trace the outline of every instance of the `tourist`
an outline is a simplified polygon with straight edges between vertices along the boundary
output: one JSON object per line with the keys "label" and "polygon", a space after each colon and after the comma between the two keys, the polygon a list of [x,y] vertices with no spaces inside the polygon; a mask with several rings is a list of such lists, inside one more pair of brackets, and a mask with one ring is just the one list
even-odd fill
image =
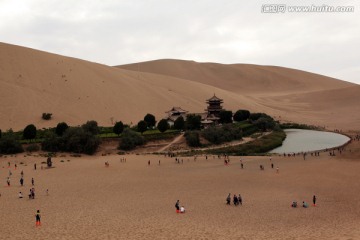
{"label": "tourist", "polygon": [[19,198],[23,198],[23,195],[21,191],[20,191],[18,195]]}
{"label": "tourist", "polygon": [[302,204],[303,208],[308,208],[308,204],[307,203],[303,201],[303,206]]}
{"label": "tourist", "polygon": [[34,186],[34,178],[31,179],[32,186]]}
{"label": "tourist", "polygon": [[226,200],[227,203],[225,204],[230,205],[231,203],[231,194],[229,193],[226,199]]}
{"label": "tourist", "polygon": [[41,219],[40,210],[37,210],[36,215],[35,213],[36,221],[36,226],[41,226]]}
{"label": "tourist", "polygon": [[236,207],[238,204],[239,204],[237,196],[234,194],[233,198],[233,202]]}
{"label": "tourist", "polygon": [[313,206],[316,206],[316,201],[317,199],[315,195],[313,195]]}
{"label": "tourist", "polygon": [[8,176],[7,180],[7,184],[9,188],[10,186],[10,178]]}
{"label": "tourist", "polygon": [[185,209],[184,206],[181,206],[180,209],[180,213],[185,213]]}
{"label": "tourist", "polygon": [[239,193],[238,200],[240,205],[242,205],[242,198],[240,194]]}
{"label": "tourist", "polygon": [[34,164],[34,170],[38,169],[37,168],[37,166],[35,162]]}
{"label": "tourist", "polygon": [[277,167],[276,170],[277,173],[279,173],[279,167]]}
{"label": "tourist", "polygon": [[20,183],[22,187],[23,186],[24,180],[22,176],[20,179]]}
{"label": "tourist", "polygon": [[291,206],[291,207],[296,208],[297,206],[297,202],[295,201],[294,200]]}
{"label": "tourist", "polygon": [[179,201],[180,200],[177,200],[175,206],[177,214],[178,213],[179,213],[180,208]]}

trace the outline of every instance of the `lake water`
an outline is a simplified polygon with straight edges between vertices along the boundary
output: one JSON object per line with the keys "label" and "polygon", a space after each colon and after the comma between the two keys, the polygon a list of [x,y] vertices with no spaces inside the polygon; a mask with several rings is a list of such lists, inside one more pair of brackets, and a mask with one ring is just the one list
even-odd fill
{"label": "lake water", "polygon": [[277,153],[281,154],[286,153],[294,153],[312,151],[321,150],[323,149],[337,147],[343,145],[351,139],[349,137],[339,134],[330,132],[326,132],[310,130],[294,129],[286,129],[285,132],[287,136],[282,146],[281,146],[269,152],[272,153]]}

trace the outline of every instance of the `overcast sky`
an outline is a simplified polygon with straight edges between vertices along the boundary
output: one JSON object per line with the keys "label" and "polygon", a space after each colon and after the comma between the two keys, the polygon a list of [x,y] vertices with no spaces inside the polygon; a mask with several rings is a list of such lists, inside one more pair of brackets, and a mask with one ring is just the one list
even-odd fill
{"label": "overcast sky", "polygon": [[[314,0],[310,1],[274,0],[222,0],[86,0],[0,0],[0,41],[110,65],[117,65],[166,58],[190,60],[202,62],[235,63],[245,63],[282,66],[304,70],[342,79],[360,84],[360,1],[330,1]],[[262,13],[262,5],[286,3],[287,6],[353,6],[355,10],[349,13],[292,13],[287,10],[283,13]]]}

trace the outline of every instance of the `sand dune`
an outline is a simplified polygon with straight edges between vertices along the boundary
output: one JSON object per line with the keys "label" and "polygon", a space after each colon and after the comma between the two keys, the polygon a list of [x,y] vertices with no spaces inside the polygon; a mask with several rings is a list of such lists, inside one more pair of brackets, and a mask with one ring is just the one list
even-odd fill
{"label": "sand dune", "polygon": [[[116,121],[120,120],[128,124],[136,124],[147,113],[153,113],[159,120],[164,116],[166,111],[173,106],[179,106],[191,112],[202,112],[205,107],[205,100],[215,94],[224,99],[224,107],[229,110],[248,109],[253,112],[265,112],[282,119],[296,122],[301,121],[317,125],[325,121],[329,128],[338,127],[340,122],[343,128],[358,129],[360,112],[356,111],[360,97],[357,85],[319,75],[286,68],[236,64],[228,65],[171,60],[164,60],[123,66],[117,68],[22,47],[0,43],[0,92],[1,96],[0,109],[0,128],[4,131],[10,128],[15,130],[22,129],[28,124],[33,123],[39,128],[56,126],[59,122],[64,121],[71,125],[79,125],[88,120],[96,120],[100,125],[111,126]],[[42,120],[40,115],[44,112],[53,113],[53,119],[49,121]],[[333,118],[332,112],[342,113],[341,121]],[[331,107],[326,108],[326,103],[332,99]]]}

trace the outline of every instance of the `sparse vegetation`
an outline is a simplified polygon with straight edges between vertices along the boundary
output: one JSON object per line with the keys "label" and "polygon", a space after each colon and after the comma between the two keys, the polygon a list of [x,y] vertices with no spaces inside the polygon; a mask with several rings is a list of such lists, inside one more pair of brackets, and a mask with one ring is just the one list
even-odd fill
{"label": "sparse vegetation", "polygon": [[20,153],[24,151],[22,146],[17,140],[14,135],[10,134],[6,134],[8,135],[2,137],[0,140],[0,154],[11,154]]}
{"label": "sparse vegetation", "polygon": [[32,144],[28,145],[25,149],[27,152],[35,152],[40,150],[40,148],[38,144]]}
{"label": "sparse vegetation", "polygon": [[42,119],[46,120],[50,120],[52,117],[52,113],[42,113]]}

